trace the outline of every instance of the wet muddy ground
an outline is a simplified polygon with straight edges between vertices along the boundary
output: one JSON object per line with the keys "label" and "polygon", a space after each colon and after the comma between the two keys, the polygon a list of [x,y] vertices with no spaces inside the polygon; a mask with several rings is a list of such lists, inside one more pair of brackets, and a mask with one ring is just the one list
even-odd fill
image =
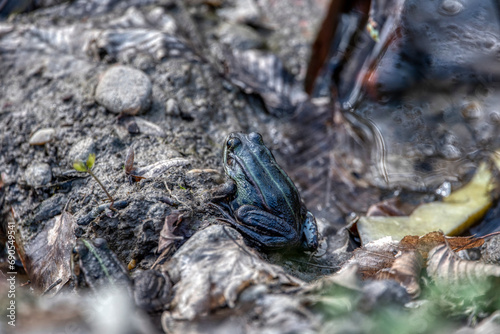
{"label": "wet muddy ground", "polygon": [[[15,222],[18,247],[24,254],[24,266],[31,269],[31,287],[38,293],[63,295],[74,288],[68,260],[76,238],[103,238],[137,284],[152,267],[171,281],[170,292],[158,307],[153,307],[127,320],[130,309],[118,311],[116,317],[129,332],[148,332],[150,327],[169,332],[319,332],[322,318],[306,307],[310,302],[295,296],[305,283],[337,271],[355,246],[344,229],[351,212],[366,212],[371,204],[404,191],[419,191],[410,199],[419,202],[437,198],[432,188],[449,181],[461,184],[480,158],[469,155],[457,171],[445,163],[461,159],[452,154],[493,147],[497,123],[481,120],[492,117],[496,89],[495,72],[489,82],[473,79],[473,92],[442,102],[448,91],[421,104],[422,90],[414,90],[403,103],[370,95],[349,105],[352,96],[340,90],[340,105],[324,87],[311,99],[302,90],[312,44],[328,6],[328,1],[187,1],[56,1],[39,4],[36,10],[0,20],[0,205],[0,219],[5,228]],[[259,252],[230,227],[217,219],[221,214],[209,204],[213,191],[226,180],[222,166],[222,151],[225,137],[234,131],[262,133],[264,141],[296,185],[306,206],[316,217],[321,238],[318,253]],[[99,310],[88,299],[77,305],[73,299],[51,301],[53,309],[76,314],[87,307],[99,313],[119,303],[126,305],[117,294],[103,301]],[[114,210],[110,210],[108,197],[90,175],[73,169],[74,160],[86,161],[90,154],[96,154],[93,170],[114,200]],[[27,332],[35,332],[29,320],[36,308],[26,301],[18,319]],[[367,123],[358,119],[369,119],[383,133],[389,147],[381,150],[373,130],[363,132]],[[55,253],[46,246],[53,230],[67,239]],[[72,325],[90,333],[104,330],[98,322],[73,321]],[[386,95],[394,83],[386,78],[389,65],[380,66],[376,78],[386,85],[381,89]],[[438,118],[457,126],[446,129],[427,126]],[[67,325],[46,316],[45,328],[59,329]],[[143,177],[134,180],[126,166],[131,147],[134,152],[132,174]],[[354,79],[343,78],[341,89],[351,92]],[[388,156],[381,171],[377,149]],[[449,116],[456,111],[465,115],[466,123]],[[406,298],[393,289],[396,302],[403,304]],[[345,124],[359,125],[359,137],[351,135],[354,127]],[[356,112],[342,116],[339,111],[351,111],[356,104]],[[19,284],[25,284],[28,277],[19,275]],[[496,26],[487,27],[493,36]],[[436,113],[422,115],[429,108]]]}

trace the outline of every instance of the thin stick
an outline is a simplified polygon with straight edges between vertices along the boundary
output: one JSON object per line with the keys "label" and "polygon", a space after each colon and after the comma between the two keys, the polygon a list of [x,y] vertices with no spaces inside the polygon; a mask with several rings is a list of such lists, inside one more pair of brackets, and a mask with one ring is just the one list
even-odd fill
{"label": "thin stick", "polygon": [[112,197],[101,182],[100,181],[91,170],[90,168],[87,168],[87,172],[95,179],[104,191],[108,197],[111,202],[110,209],[112,208],[114,203],[114,199]]}

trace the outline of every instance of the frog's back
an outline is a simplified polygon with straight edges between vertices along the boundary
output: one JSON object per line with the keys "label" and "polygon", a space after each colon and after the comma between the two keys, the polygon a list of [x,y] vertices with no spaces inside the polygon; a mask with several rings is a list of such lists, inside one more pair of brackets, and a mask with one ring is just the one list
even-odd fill
{"label": "frog's back", "polygon": [[260,190],[261,196],[268,210],[272,212],[276,215],[288,219],[292,219],[298,222],[301,218],[302,210],[300,210],[301,202],[299,194],[294,184],[286,173],[277,163],[274,157],[269,149],[263,145],[251,145],[251,149],[247,153],[251,155],[246,159],[250,165],[248,166],[252,173],[252,180],[256,187]]}

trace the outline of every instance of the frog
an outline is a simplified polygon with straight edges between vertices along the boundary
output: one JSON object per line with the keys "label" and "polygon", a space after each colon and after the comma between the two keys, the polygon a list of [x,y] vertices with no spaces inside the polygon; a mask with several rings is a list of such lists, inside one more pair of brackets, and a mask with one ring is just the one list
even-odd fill
{"label": "frog", "polygon": [[258,247],[269,250],[290,249],[295,249],[314,252],[318,247],[318,231],[315,217],[305,206],[294,183],[277,162],[270,149],[265,145],[261,134],[254,132],[247,134],[239,132],[233,132],[226,137],[223,146],[223,167],[228,180],[213,192],[212,204],[219,209],[223,216],[220,220],[228,223]]}
{"label": "frog", "polygon": [[78,238],[72,252],[71,265],[73,274],[77,287],[87,286],[95,293],[99,293],[100,289],[111,286],[123,288],[131,294],[132,283],[127,270],[113,252],[109,248],[105,239],[99,238],[92,240],[84,238]]}

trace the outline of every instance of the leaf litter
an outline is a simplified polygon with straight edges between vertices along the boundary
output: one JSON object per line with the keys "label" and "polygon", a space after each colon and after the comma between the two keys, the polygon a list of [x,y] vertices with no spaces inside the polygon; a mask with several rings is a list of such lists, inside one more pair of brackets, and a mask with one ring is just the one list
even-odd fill
{"label": "leaf litter", "polygon": [[[301,290],[306,284],[291,277],[279,267],[275,267],[260,259],[259,255],[245,245],[238,234],[225,227],[216,231],[213,226],[195,235],[201,239],[211,232],[208,242],[202,248],[193,246],[197,238],[191,239],[176,254],[164,267],[175,282],[175,296],[170,311],[164,313],[162,322],[165,330],[173,328],[183,331],[189,327],[186,320],[198,320],[190,324],[202,329],[209,319],[214,319],[218,315],[224,315],[222,322],[245,322],[249,319],[236,319],[230,311],[235,309],[237,317],[248,312],[256,318],[262,313],[271,320],[280,320],[278,329],[286,330],[286,318],[308,320],[315,325],[314,318],[304,307],[303,300],[291,300],[288,292]],[[452,245],[455,250],[477,247],[481,242],[474,238],[458,239],[445,237],[441,235],[406,237],[400,242],[385,239],[373,245],[367,242],[353,257],[336,277],[349,272],[343,279],[343,288],[360,291],[364,283],[357,278],[358,272],[365,281],[370,279],[393,280],[402,284],[412,297],[418,296],[421,270],[425,265],[425,259],[429,262],[437,256],[438,270],[444,270],[439,263],[453,263],[454,270],[445,273],[452,278],[467,274],[470,267],[494,274],[495,270],[469,264],[453,257],[450,250],[446,253],[434,252],[436,246]],[[244,66],[253,70],[247,78],[240,78],[230,73],[230,80],[244,91],[260,95],[271,114],[278,115],[295,106],[289,93],[296,83],[274,81],[260,74],[269,73],[271,67],[277,73],[284,71],[277,58],[261,55],[260,59],[242,56],[241,61],[251,63]],[[168,39],[165,35],[136,29],[128,32],[113,31],[101,34],[96,43],[98,49],[107,46],[107,56],[125,61],[129,49],[126,42],[129,37],[144,51],[156,60],[163,60]],[[181,166],[190,160],[163,160],[133,171],[133,155],[126,158],[125,173],[138,174],[152,179],[162,175],[176,163]],[[169,248],[177,237],[174,232],[183,215],[172,211],[165,220],[157,248]],[[225,252],[236,254],[237,262],[230,262],[231,273],[226,270]],[[343,299],[346,312],[352,310],[356,305],[347,293]],[[47,37],[61,42],[72,40],[72,33],[60,37]],[[149,124],[144,123],[152,135],[157,129]],[[356,278],[355,282],[348,288],[345,280]],[[189,286],[191,277],[203,277]],[[314,330],[306,325],[294,329]],[[333,296],[331,305],[335,304],[337,296]],[[270,288],[275,294],[265,294]],[[66,51],[63,44],[55,45]],[[281,317],[270,316],[281,312]],[[183,48],[172,47],[174,52]],[[245,328],[241,324],[232,328]],[[192,263],[192,253],[197,255]],[[297,321],[293,325],[306,323]],[[221,252],[215,254],[214,248]],[[177,43],[177,39],[170,41]]]}
{"label": "leaf litter", "polygon": [[[61,214],[56,216],[47,223],[39,234],[35,237],[33,241],[26,245],[23,243],[18,243],[19,247],[23,247],[23,250],[19,251],[25,269],[32,282],[34,287],[40,291],[45,291],[51,287],[51,294],[56,294],[69,280],[72,274],[70,265],[71,253],[75,243],[76,239],[73,231],[76,225],[76,221],[72,214],[64,210]],[[61,282],[52,289],[52,285],[57,281]]]}

